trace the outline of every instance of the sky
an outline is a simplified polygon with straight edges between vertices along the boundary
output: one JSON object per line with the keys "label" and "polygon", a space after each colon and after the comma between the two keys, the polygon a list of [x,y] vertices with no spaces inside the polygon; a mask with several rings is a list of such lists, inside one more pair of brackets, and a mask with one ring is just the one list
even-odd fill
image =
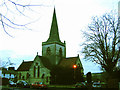
{"label": "sky", "polygon": [[[104,14],[104,13],[108,13],[112,10],[116,10],[117,12],[118,6],[118,1],[120,0],[34,0],[30,0],[32,4],[41,4],[41,6],[35,7],[31,7],[31,9],[26,8],[28,9],[23,10],[26,16],[19,14],[19,12],[15,11],[13,7],[9,3],[11,10],[12,8],[15,12],[14,16],[8,12],[7,15],[9,18],[17,23],[24,24],[30,22],[32,23],[27,26],[32,30],[23,29],[25,30],[19,29],[21,30],[19,30],[7,28],[7,32],[14,37],[11,37],[4,32],[1,26],[0,27],[0,43],[1,41],[0,50],[0,59],[1,63],[5,61],[8,61],[8,57],[12,63],[16,63],[13,66],[17,69],[20,64],[21,64],[23,60],[28,61],[33,61],[35,57],[38,51],[39,55],[42,55],[42,42],[46,41],[48,39],[51,25],[53,12],[55,6],[59,31],[59,35],[62,42],[66,41],[66,56],[69,57],[75,57],[79,54],[84,70],[84,75],[88,72],[96,73],[97,72],[101,72],[100,67],[100,66],[90,61],[86,61],[82,58],[85,56],[81,53],[82,47],[80,46],[84,41],[83,36],[81,31],[87,30],[87,26],[91,21],[92,16],[100,16]],[[1,12],[5,13],[5,10],[1,9],[0,10],[4,10]],[[22,10],[21,8],[18,9]],[[20,0],[23,1],[25,0]]]}

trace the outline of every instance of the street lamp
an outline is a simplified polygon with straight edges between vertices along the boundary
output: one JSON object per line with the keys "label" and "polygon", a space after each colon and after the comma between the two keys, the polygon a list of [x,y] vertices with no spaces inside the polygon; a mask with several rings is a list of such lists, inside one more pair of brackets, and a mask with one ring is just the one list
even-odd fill
{"label": "street lamp", "polygon": [[75,70],[77,67],[77,65],[74,64],[73,67]]}
{"label": "street lamp", "polygon": [[77,67],[77,65],[75,64],[73,65],[74,71],[74,81],[75,79],[75,70]]}

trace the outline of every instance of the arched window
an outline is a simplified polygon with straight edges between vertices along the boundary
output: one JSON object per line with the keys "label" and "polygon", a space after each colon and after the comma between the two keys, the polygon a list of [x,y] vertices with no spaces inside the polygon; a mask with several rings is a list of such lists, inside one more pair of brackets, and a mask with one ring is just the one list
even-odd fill
{"label": "arched window", "polygon": [[19,73],[19,79],[21,79],[21,73]]}
{"label": "arched window", "polygon": [[36,66],[38,66],[38,63],[36,61]]}
{"label": "arched window", "polygon": [[45,74],[42,74],[42,80],[44,78]]}
{"label": "arched window", "polygon": [[39,73],[40,67],[38,65],[38,76],[39,78]]}
{"label": "arched window", "polygon": [[59,51],[59,55],[62,56],[62,48],[60,48]]}
{"label": "arched window", "polygon": [[30,78],[29,77],[29,73],[26,74],[26,79]]}
{"label": "arched window", "polygon": [[35,65],[34,67],[34,71],[33,69],[34,75],[35,78],[36,69]]}
{"label": "arched window", "polygon": [[48,47],[46,53],[48,54],[46,55],[51,55],[51,51],[50,47]]}
{"label": "arched window", "polygon": [[23,75],[22,77],[23,81],[25,79]]}
{"label": "arched window", "polygon": [[48,83],[48,79],[49,77],[47,75],[46,80],[47,84]]}

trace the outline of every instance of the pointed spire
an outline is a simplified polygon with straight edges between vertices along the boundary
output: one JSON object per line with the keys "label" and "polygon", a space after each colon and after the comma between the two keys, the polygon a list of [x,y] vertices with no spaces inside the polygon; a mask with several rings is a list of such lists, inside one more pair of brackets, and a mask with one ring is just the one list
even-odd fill
{"label": "pointed spire", "polygon": [[54,11],[52,19],[52,22],[51,26],[50,33],[49,37],[47,41],[48,42],[56,41],[61,42],[59,36],[58,27],[56,15],[55,8],[54,6]]}

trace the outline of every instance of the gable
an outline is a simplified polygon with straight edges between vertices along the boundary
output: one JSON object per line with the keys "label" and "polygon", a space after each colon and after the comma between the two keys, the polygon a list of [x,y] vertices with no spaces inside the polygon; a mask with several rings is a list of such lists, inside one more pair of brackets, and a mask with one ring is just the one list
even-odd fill
{"label": "gable", "polygon": [[34,63],[38,63],[41,67],[46,67],[44,68],[50,69],[51,68],[51,64],[48,58],[45,58],[47,57],[37,55],[34,60]]}

